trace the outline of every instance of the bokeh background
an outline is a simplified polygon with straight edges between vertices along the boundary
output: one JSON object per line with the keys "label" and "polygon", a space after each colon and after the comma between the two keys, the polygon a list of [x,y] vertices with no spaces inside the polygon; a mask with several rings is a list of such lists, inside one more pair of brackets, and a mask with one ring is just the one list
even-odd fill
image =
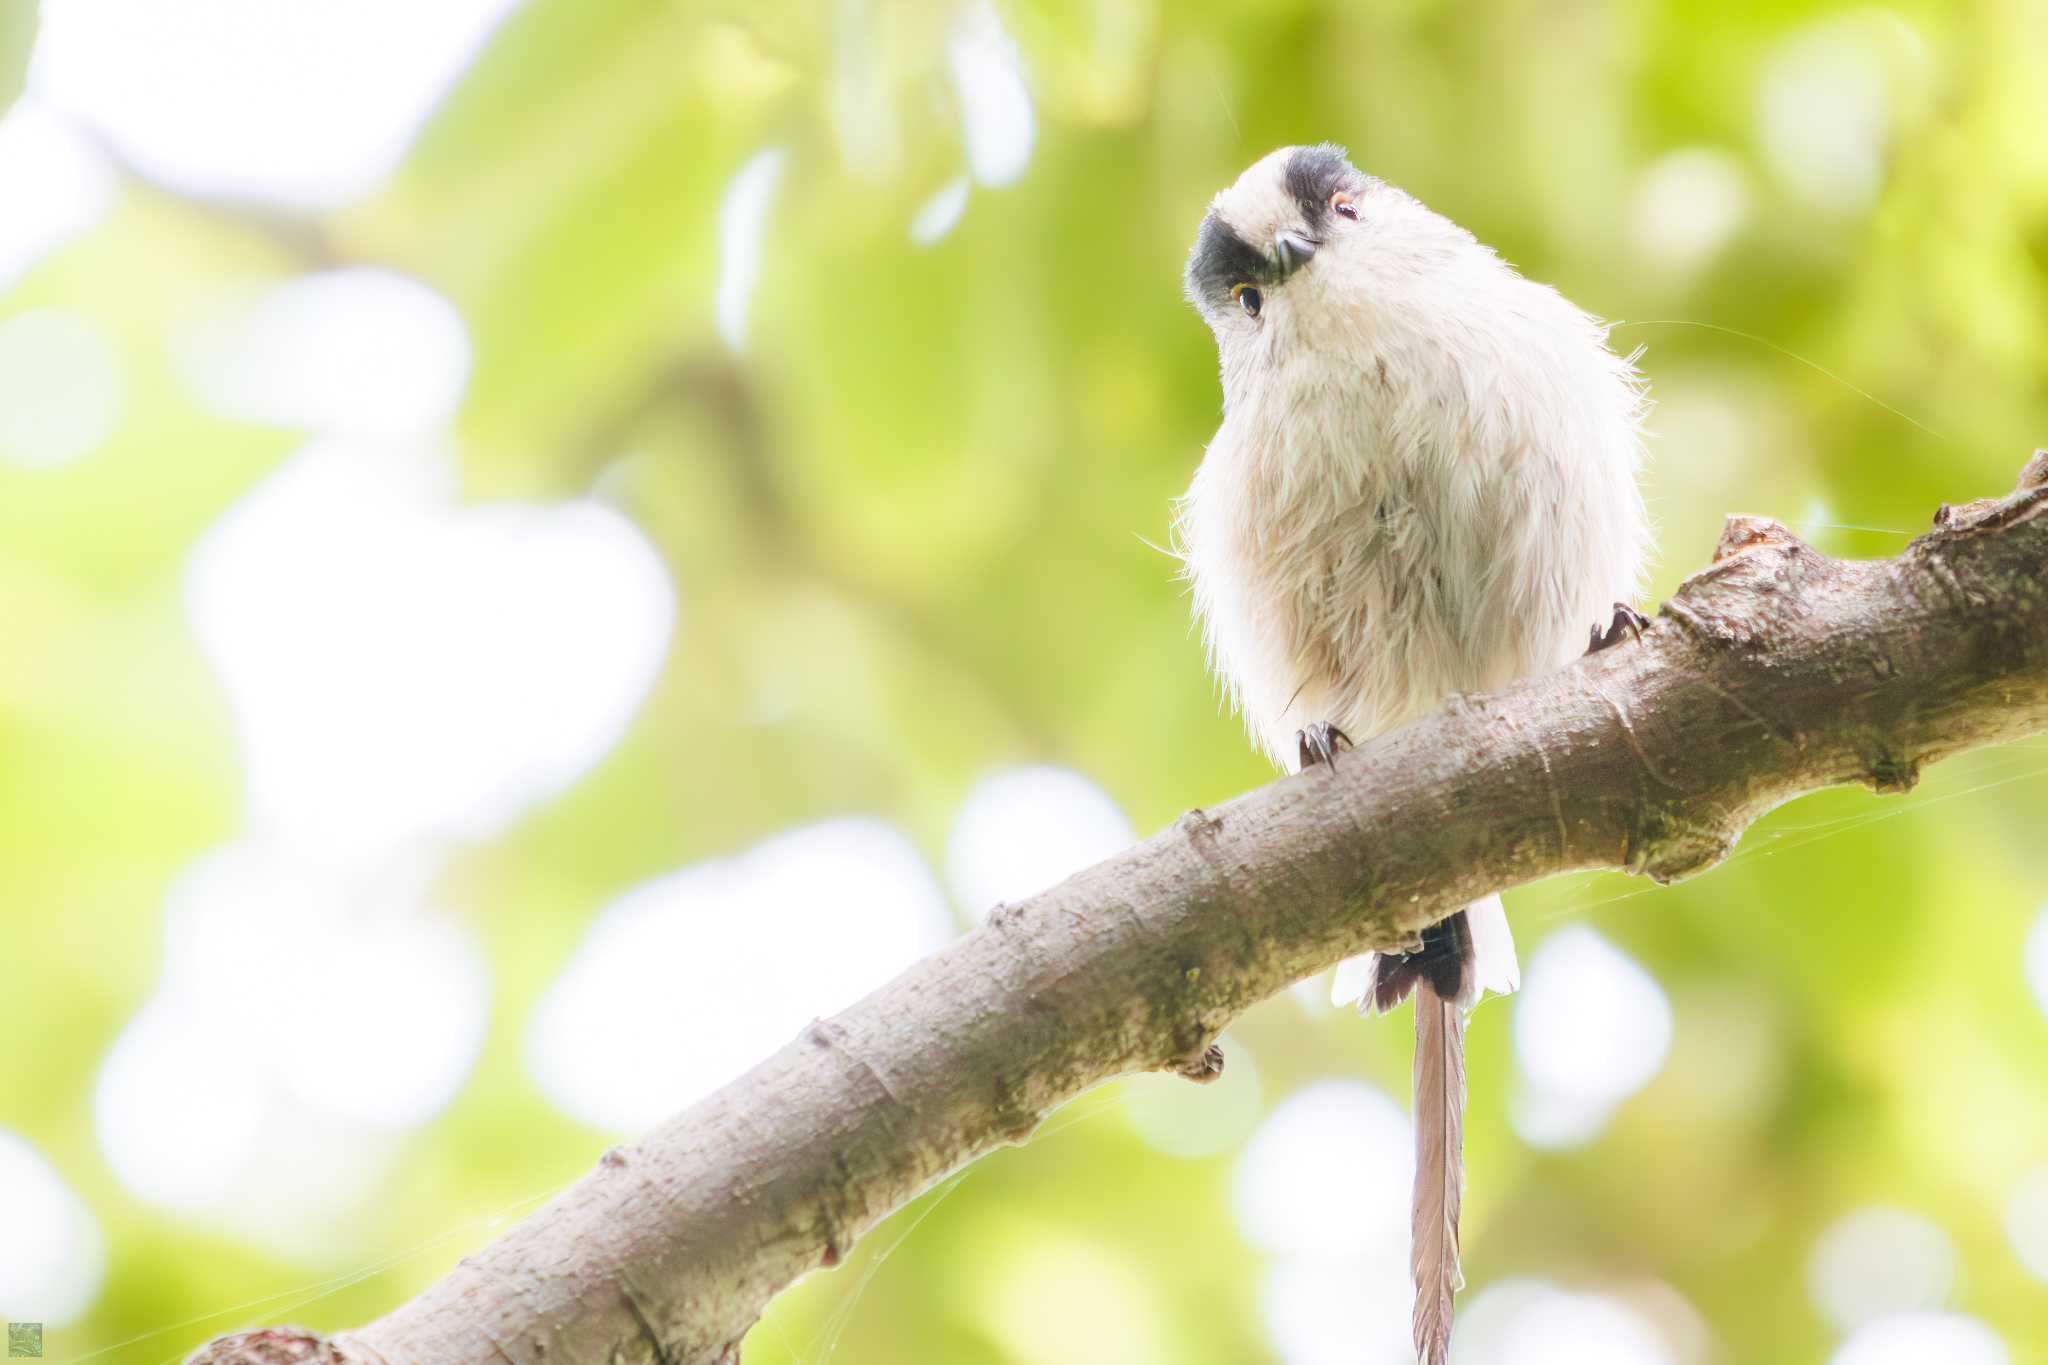
{"label": "bokeh background", "polygon": [[[1211,340],[1179,298],[1179,265],[1208,197],[1272,146],[1329,137],[1604,317],[1653,378],[1660,594],[1707,557],[1725,512],[1772,513],[1833,554],[1893,554],[1941,502],[2005,491],[2048,426],[2048,8],[2033,0],[1862,7],[1793,3],[863,0],[5,0],[0,17],[0,716],[0,1315],[45,1322],[49,1358],[152,1365],[250,1321],[346,1326],[388,1310],[629,1137],[1014,898],[1267,776],[1208,682],[1166,544],[1169,513],[1219,415]],[[1602,875],[1512,893],[1527,988],[1474,1016],[1462,1364],[2020,1363],[2048,1358],[2048,747],[2030,743],[1942,764],[1906,799],[1833,791],[1777,811],[1720,871],[1673,890]],[[933,1192],[779,1301],[745,1346],[749,1363],[1406,1362],[1407,1027],[1339,1014],[1313,981],[1243,1017],[1215,1088],[1146,1076],[1104,1087]]]}

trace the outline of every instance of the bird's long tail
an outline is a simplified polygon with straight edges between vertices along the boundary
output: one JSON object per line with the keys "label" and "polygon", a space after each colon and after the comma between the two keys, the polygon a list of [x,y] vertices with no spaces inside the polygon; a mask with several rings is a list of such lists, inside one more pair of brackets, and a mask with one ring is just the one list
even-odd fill
{"label": "bird's long tail", "polygon": [[1413,1077],[1415,1171],[1412,1207],[1411,1271],[1414,1287],[1413,1338],[1421,1365],[1446,1365],[1451,1341],[1455,1293],[1463,1286],[1459,1260],[1459,1225],[1463,1185],[1462,1133],[1466,1088],[1463,1046],[1464,1011],[1486,991],[1509,994],[1520,984],[1513,946],[1499,898],[1489,897],[1425,930],[1419,952],[1371,955],[1354,976],[1348,993],[1358,995],[1361,1010],[1390,1011],[1412,992],[1416,1008],[1416,1047]]}
{"label": "bird's long tail", "polygon": [[1465,1084],[1462,1011],[1455,999],[1445,999],[1425,977],[1415,989],[1416,1043],[1413,1078],[1415,1135],[1415,1170],[1412,1209],[1411,1273],[1415,1292],[1412,1325],[1414,1343],[1422,1365],[1444,1365],[1449,1355],[1456,1292],[1464,1286],[1459,1264],[1459,1224],[1463,1182],[1462,1136]]}

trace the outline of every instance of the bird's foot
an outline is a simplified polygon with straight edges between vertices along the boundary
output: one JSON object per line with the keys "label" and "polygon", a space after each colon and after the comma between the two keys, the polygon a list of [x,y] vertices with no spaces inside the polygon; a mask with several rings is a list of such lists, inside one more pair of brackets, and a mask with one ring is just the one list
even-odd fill
{"label": "bird's foot", "polygon": [[1317,722],[1298,731],[1299,768],[1303,770],[1318,764],[1334,767],[1336,756],[1341,747],[1350,747],[1351,741],[1343,731],[1330,722]]}
{"label": "bird's foot", "polygon": [[1592,628],[1587,654],[1598,653],[1621,642],[1624,637],[1633,640],[1638,639],[1650,623],[1647,618],[1626,604],[1615,603],[1611,620],[1605,628],[1598,626]]}

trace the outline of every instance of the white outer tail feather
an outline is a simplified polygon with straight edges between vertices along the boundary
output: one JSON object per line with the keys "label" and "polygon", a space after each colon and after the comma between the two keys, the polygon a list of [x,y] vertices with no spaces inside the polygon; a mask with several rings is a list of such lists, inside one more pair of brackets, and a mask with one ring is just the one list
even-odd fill
{"label": "white outer tail feather", "polygon": [[1340,1007],[1356,1004],[1364,1000],[1373,982],[1376,972],[1378,954],[1374,951],[1342,960],[1336,968],[1332,983],[1331,1000],[1333,1005]]}
{"label": "white outer tail feather", "polygon": [[1483,993],[1510,994],[1519,989],[1519,967],[1517,954],[1501,898],[1495,894],[1467,906],[1467,920],[1473,946],[1473,959],[1470,970],[1477,989],[1469,989],[1468,1007],[1477,1003]]}

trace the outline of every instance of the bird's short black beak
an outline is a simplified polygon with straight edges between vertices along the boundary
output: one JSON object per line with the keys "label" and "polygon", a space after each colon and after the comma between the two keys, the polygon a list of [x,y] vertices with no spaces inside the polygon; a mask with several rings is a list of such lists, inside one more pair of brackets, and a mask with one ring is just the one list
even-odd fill
{"label": "bird's short black beak", "polygon": [[1275,239],[1274,250],[1276,261],[1282,278],[1292,275],[1312,258],[1319,244],[1316,240],[1296,232],[1286,231],[1278,234]]}

